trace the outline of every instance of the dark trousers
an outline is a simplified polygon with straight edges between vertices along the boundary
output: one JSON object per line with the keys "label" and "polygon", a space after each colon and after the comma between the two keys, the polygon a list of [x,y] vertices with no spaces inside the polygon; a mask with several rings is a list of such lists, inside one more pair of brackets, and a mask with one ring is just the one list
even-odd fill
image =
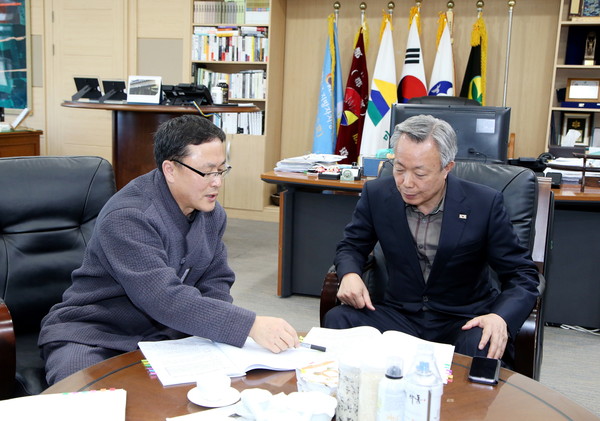
{"label": "dark trousers", "polygon": [[[403,312],[382,304],[377,304],[374,311],[366,309],[356,309],[347,305],[336,306],[326,314],[324,321],[324,327],[328,328],[341,329],[362,326],[372,326],[383,332],[390,330],[400,331],[429,341],[451,344],[455,346],[455,352],[470,356],[487,356],[489,344],[482,350],[478,350],[478,346],[481,339],[482,329],[478,327],[463,331],[462,327],[470,318],[461,317],[429,310],[422,310],[415,313]],[[502,359],[504,367],[511,367],[514,347],[510,339]]]}
{"label": "dark trousers", "polygon": [[42,346],[42,354],[45,361],[46,377],[48,384],[51,385],[61,380],[78,371],[117,355],[123,354],[123,351],[109,349],[93,346],[70,342],[52,342]]}

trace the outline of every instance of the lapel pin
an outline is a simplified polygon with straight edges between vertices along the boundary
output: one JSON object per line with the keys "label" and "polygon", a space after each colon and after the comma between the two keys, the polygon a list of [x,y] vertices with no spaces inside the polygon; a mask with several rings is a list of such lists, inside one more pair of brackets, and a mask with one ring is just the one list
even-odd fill
{"label": "lapel pin", "polygon": [[463,213],[459,214],[459,219],[467,220],[465,219],[467,219],[467,215],[465,214],[461,214]]}

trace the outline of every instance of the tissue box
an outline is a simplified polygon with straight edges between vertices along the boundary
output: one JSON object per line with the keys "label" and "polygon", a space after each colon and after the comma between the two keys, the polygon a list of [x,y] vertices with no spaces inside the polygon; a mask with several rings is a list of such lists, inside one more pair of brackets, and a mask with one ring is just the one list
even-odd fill
{"label": "tissue box", "polygon": [[338,361],[322,361],[320,362],[316,362],[305,367],[296,369],[297,387],[299,392],[308,392],[310,391],[321,392],[335,397],[337,393],[337,388],[339,376]]}
{"label": "tissue box", "polygon": [[378,175],[378,171],[380,163],[387,161],[387,158],[363,157],[363,175],[367,177],[375,177]]}

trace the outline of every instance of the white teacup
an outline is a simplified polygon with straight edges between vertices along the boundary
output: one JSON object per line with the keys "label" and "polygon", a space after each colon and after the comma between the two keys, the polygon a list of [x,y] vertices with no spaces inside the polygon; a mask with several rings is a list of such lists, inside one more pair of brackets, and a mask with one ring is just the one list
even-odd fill
{"label": "white teacup", "polygon": [[208,401],[217,401],[222,398],[223,394],[231,387],[231,379],[223,372],[211,372],[200,375],[197,379],[197,389],[202,396],[202,398]]}

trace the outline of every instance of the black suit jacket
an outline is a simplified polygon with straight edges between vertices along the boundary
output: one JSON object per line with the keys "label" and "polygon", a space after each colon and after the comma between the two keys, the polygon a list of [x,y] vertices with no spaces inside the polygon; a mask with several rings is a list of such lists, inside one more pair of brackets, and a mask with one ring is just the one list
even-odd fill
{"label": "black suit jacket", "polygon": [[[366,183],[350,224],[346,225],[344,238],[338,245],[335,261],[336,269],[341,279],[347,273],[361,274],[368,255],[379,240],[386,259],[389,279],[385,295],[385,303],[408,312],[416,312],[424,306],[438,311],[470,318],[489,313],[496,313],[506,321],[510,334],[513,338],[533,307],[537,296],[538,274],[528,249],[520,244],[503,204],[502,194],[491,188],[460,179],[449,173],[438,249],[427,283],[423,278],[412,235],[407,221],[404,202],[392,176],[383,177]],[[498,286],[491,276],[490,267],[498,274]]]}

